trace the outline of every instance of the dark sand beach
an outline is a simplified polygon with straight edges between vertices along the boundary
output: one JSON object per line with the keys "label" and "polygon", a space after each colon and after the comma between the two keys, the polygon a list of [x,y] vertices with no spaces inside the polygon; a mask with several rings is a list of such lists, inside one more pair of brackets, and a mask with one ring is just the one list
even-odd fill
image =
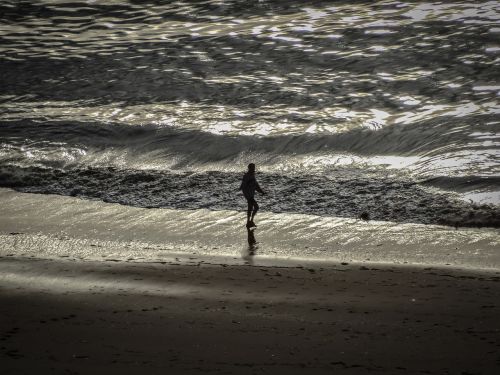
{"label": "dark sand beach", "polygon": [[[250,255],[241,213],[151,210],[68,197],[17,193],[3,188],[0,195],[4,215],[0,220],[0,355],[3,374],[204,374],[335,374],[497,374],[500,368],[500,273],[495,255],[498,233],[494,230],[458,230],[439,227],[360,222],[263,214],[255,236],[261,241]],[[314,236],[307,233],[311,220],[316,220]]]}
{"label": "dark sand beach", "polygon": [[0,264],[2,281],[0,295],[1,302],[0,351],[3,374],[166,374],[265,374],[369,374],[497,374],[500,368],[500,276],[499,272],[478,272],[433,268],[345,264],[317,264],[313,267],[294,265],[270,267],[201,262],[193,258],[190,262],[162,262],[165,264],[28,259],[19,257],[1,257]]}

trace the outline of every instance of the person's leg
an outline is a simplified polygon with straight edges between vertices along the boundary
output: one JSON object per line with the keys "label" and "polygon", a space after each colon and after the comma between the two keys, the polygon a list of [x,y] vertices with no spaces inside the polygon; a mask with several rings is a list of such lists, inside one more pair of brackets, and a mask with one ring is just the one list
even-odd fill
{"label": "person's leg", "polygon": [[251,217],[251,221],[253,221],[256,214],[259,208],[258,204],[257,203],[254,198],[252,198],[253,204],[253,209]]}
{"label": "person's leg", "polygon": [[251,216],[253,208],[253,198],[247,198],[248,207],[247,212],[247,222],[248,224],[251,220]]}

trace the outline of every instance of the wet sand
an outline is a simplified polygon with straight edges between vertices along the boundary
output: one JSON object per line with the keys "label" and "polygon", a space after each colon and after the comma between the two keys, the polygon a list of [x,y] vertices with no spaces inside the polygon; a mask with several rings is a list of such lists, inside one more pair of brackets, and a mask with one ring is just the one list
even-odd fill
{"label": "wet sand", "polygon": [[0,220],[0,352],[1,374],[214,374],[498,374],[500,370],[500,274],[498,250],[498,230],[457,230],[444,227],[393,224],[265,213],[260,214],[256,236],[260,243],[255,256],[248,255],[247,233],[241,223],[245,213],[221,211],[148,210],[68,197],[19,193],[0,188],[1,213]]}
{"label": "wet sand", "polygon": [[[242,211],[150,209],[56,195],[22,193],[0,187],[0,255],[22,254],[43,258],[105,259],[170,260],[173,253],[209,256],[232,256],[240,260],[248,248],[246,221],[246,205],[242,203]],[[459,268],[500,270],[500,230],[484,228],[457,229],[453,227],[374,221],[355,220],[349,218],[267,212],[263,210],[257,214],[255,239],[259,244],[255,264],[266,264],[266,258],[275,264],[277,258],[321,259],[336,262],[363,262],[422,265]]]}
{"label": "wet sand", "polygon": [[329,264],[299,265],[292,262],[285,266],[255,266],[204,262],[197,259],[151,263],[41,259],[18,256],[1,256],[0,261],[0,355],[3,374],[200,374],[204,373],[225,374],[366,374],[498,374],[500,370],[500,273],[444,269],[360,264]]}

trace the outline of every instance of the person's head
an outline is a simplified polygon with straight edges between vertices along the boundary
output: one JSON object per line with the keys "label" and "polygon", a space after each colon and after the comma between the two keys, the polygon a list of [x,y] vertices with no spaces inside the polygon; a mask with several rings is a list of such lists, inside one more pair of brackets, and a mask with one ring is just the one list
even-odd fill
{"label": "person's head", "polygon": [[255,171],[255,165],[254,163],[250,163],[248,166],[248,171],[252,173],[256,172]]}

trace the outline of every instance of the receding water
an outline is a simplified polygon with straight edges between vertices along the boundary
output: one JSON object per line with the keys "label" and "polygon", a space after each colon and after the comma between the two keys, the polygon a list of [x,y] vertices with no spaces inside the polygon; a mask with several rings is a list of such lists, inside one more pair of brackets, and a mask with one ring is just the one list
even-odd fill
{"label": "receding water", "polygon": [[261,184],[271,193],[261,202],[264,210],[357,218],[364,211],[377,220],[500,227],[500,73],[500,4],[496,1],[457,2],[339,1],[79,1],[2,1],[0,5],[0,185],[24,191],[70,195],[144,207],[244,209],[243,199],[237,193],[241,173],[250,161],[257,163]]}

